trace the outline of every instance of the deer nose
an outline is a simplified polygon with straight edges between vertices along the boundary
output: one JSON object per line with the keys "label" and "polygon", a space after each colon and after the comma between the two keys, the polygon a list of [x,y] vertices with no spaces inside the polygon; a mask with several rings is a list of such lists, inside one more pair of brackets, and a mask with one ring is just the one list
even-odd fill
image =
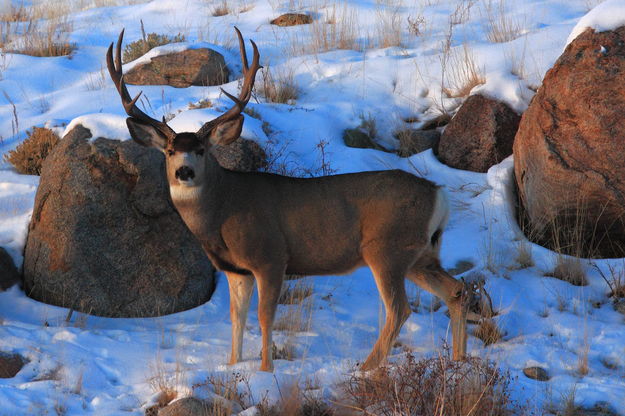
{"label": "deer nose", "polygon": [[187,166],[183,166],[176,170],[175,175],[176,179],[178,179],[182,181],[186,181],[195,177],[195,175],[194,170]]}

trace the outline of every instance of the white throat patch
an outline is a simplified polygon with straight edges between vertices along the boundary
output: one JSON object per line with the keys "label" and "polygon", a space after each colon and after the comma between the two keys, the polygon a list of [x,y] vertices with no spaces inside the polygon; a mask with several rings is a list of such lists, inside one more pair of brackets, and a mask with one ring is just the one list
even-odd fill
{"label": "white throat patch", "polygon": [[170,194],[173,202],[180,201],[199,200],[202,192],[202,186],[192,186],[177,185],[173,186],[170,186]]}

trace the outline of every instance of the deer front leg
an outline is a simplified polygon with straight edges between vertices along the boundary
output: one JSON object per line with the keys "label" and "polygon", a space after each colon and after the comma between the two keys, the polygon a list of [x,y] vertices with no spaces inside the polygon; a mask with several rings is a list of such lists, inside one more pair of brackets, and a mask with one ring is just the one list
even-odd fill
{"label": "deer front leg", "polygon": [[284,274],[284,270],[268,270],[264,271],[254,272],[257,282],[259,298],[258,316],[262,334],[262,359],[260,371],[273,372],[272,341],[272,327],[283,280]]}
{"label": "deer front leg", "polygon": [[435,265],[422,269],[413,269],[408,275],[409,279],[419,286],[442,299],[448,307],[450,314],[452,337],[452,352],[454,360],[463,360],[466,354],[467,338],[466,324],[467,314],[467,306],[465,288],[463,283],[455,279],[439,266],[439,265]]}
{"label": "deer front leg", "polygon": [[234,273],[226,272],[229,287],[230,297],[230,313],[232,325],[232,348],[230,361],[230,365],[240,362],[242,358],[242,341],[252,292],[254,283],[254,278],[249,275],[242,275]]}

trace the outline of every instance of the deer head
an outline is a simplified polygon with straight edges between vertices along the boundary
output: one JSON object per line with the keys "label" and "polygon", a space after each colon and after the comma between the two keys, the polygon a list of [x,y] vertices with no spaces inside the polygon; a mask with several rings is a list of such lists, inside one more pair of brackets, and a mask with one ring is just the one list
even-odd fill
{"label": "deer head", "polygon": [[106,56],[109,73],[121,97],[125,111],[130,117],[126,120],[129,131],[133,140],[143,146],[153,147],[164,153],[166,160],[167,179],[171,187],[194,187],[201,186],[207,174],[206,170],[207,162],[214,160],[209,154],[208,150],[212,144],[228,145],[240,136],[244,119],[242,112],[251,97],[256,73],[261,67],[259,63],[259,53],[256,45],[252,40],[253,52],[252,66],[248,66],[245,45],[240,31],[235,27],[238,38],[243,67],[244,80],[239,96],[235,97],[222,89],[223,93],[233,101],[234,105],[226,112],[205,124],[196,132],[187,132],[177,133],[164,121],[159,121],[149,116],[139,109],[136,104],[141,92],[134,99],[130,96],[123,78],[121,55],[121,47],[123,40],[124,30],[120,32],[113,60],[113,43],[111,43]]}

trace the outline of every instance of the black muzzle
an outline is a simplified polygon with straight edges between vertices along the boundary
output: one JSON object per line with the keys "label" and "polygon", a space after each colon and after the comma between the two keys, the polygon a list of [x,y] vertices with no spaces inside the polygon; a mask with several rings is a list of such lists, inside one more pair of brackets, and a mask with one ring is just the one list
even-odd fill
{"label": "black muzzle", "polygon": [[175,175],[176,179],[183,181],[187,181],[194,178],[195,176],[194,170],[187,166],[183,166],[176,170]]}

